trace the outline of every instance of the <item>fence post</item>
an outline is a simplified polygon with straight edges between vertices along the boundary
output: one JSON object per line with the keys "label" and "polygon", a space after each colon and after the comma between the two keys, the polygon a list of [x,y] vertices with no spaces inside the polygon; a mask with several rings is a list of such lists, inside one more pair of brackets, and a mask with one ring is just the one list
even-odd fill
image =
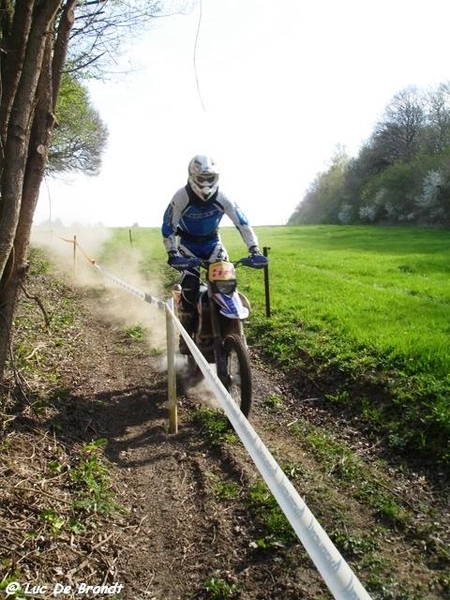
{"label": "fence post", "polygon": [[77,238],[75,234],[73,237],[73,268],[74,276],[76,276],[77,266]]}
{"label": "fence post", "polygon": [[[270,318],[271,314],[270,298],[269,277],[268,264],[264,268],[264,278],[265,294],[266,316],[268,318]],[[263,255],[268,258],[268,252],[271,248],[264,246],[263,249]]]}
{"label": "fence post", "polygon": [[175,347],[176,343],[175,336],[175,330],[171,312],[173,311],[173,298],[168,298],[166,305],[166,322],[167,344],[168,387],[168,397],[169,419],[169,433],[178,433],[177,406],[176,375],[175,358]]}

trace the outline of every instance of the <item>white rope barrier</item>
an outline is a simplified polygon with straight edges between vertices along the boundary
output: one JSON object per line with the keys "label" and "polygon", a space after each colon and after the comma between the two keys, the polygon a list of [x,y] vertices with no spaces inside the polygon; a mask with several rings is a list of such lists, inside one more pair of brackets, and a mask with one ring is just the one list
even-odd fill
{"label": "white rope barrier", "polygon": [[110,279],[130,293],[138,297],[146,302],[150,304],[155,305],[162,309],[165,309],[165,302],[146,293],[140,290],[121,280],[100,265],[92,261],[92,266],[97,269],[101,271],[103,275]]}
{"label": "white rope barrier", "polygon": [[[214,371],[199,350],[174,313],[172,301],[164,302],[124,282],[99,265],[91,263],[106,276],[130,293],[149,303],[165,309],[167,317],[183,337],[191,353],[233,427],[280,507],[336,600],[371,600],[370,596],[323,529],[274,458],[221,382]],[[167,332],[168,352],[175,354],[172,328],[168,327]],[[173,382],[174,355],[167,359],[170,367],[169,380]]]}
{"label": "white rope barrier", "polygon": [[205,378],[254,463],[303,545],[307,551],[334,597],[338,600],[370,600],[371,598],[358,579],[293,486],[258,435],[232,398],[171,309],[167,307],[178,330],[183,337]]}

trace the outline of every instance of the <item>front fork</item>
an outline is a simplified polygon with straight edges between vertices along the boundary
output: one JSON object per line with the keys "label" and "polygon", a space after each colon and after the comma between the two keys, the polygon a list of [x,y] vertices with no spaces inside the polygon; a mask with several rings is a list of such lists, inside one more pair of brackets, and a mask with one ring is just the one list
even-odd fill
{"label": "front fork", "polygon": [[221,317],[217,305],[214,301],[210,285],[208,289],[209,306],[213,340],[213,344],[217,373],[218,377],[227,390],[229,386],[229,379],[226,358],[223,348],[223,334],[221,324]]}

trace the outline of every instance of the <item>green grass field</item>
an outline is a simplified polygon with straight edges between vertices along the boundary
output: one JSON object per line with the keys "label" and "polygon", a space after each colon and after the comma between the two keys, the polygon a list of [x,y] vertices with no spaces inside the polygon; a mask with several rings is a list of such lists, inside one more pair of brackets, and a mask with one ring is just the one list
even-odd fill
{"label": "green grass field", "polygon": [[[386,433],[392,446],[419,449],[450,462],[450,231],[417,228],[357,226],[256,227],[261,247],[269,247],[271,318],[266,320],[263,273],[242,268],[238,272],[240,290],[248,296],[253,308],[248,328],[250,342],[286,370],[306,373],[327,389],[329,398],[350,404],[363,415],[371,429]],[[158,229],[132,229],[133,249],[143,255],[142,268],[151,278],[155,272],[155,264],[165,264],[165,255]],[[230,227],[223,227],[222,238],[234,260],[247,253],[237,231]],[[108,254],[122,246],[130,246],[129,231],[118,229],[104,251]],[[160,271],[167,275],[168,269],[160,266]]]}

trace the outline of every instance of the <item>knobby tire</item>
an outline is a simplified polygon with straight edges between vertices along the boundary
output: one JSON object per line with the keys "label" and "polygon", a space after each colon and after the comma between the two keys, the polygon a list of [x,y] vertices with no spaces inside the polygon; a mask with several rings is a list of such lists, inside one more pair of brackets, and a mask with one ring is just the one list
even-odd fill
{"label": "knobby tire", "polygon": [[252,382],[251,367],[247,349],[244,342],[240,336],[234,334],[226,336],[223,345],[227,368],[227,382],[225,386],[227,390],[239,406],[242,413],[247,417],[250,412],[252,401]]}

